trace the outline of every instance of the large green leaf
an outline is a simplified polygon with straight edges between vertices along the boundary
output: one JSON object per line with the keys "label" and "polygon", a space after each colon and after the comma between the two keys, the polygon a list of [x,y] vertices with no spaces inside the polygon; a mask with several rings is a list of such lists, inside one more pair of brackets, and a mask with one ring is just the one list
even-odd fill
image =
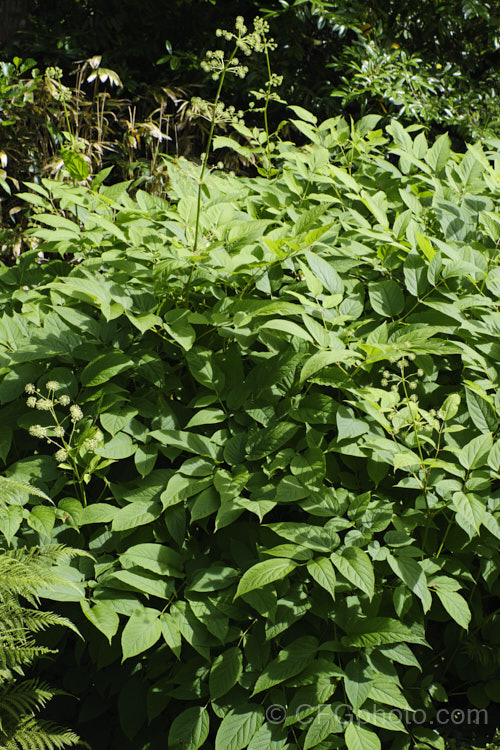
{"label": "large green leaf", "polygon": [[196,706],[187,709],[176,716],[170,727],[168,738],[168,750],[197,750],[203,746],[208,736],[210,724],[209,715],[206,707]]}
{"label": "large green leaf", "polygon": [[118,374],[128,369],[133,365],[133,361],[125,354],[116,350],[111,351],[100,355],[89,363],[83,370],[81,374],[81,380],[83,385],[90,386],[95,386],[105,383]]}
{"label": "large green leaf", "polygon": [[281,558],[274,558],[256,564],[247,570],[243,575],[238,585],[236,596],[238,597],[252,590],[257,589],[284,578],[297,567],[298,564],[289,559]]}
{"label": "large green leaf", "polygon": [[264,711],[262,706],[254,704],[246,704],[237,708],[231,710],[224,718],[219,726],[215,740],[215,750],[244,750],[264,721]]}
{"label": "large green leaf", "polygon": [[161,575],[165,575],[179,577],[183,577],[182,568],[182,561],[178,553],[164,545],[153,543],[142,543],[129,547],[126,551],[120,555],[120,560],[123,566],[137,566]]}
{"label": "large green leaf", "polygon": [[345,734],[345,742],[348,750],[381,750],[381,743],[376,733],[366,727],[351,721],[347,727]]}
{"label": "large green leaf", "polygon": [[318,645],[317,639],[311,636],[303,636],[282,649],[277,657],[268,664],[257,680],[252,696],[274,686],[301,672],[315,655]]}
{"label": "large green leaf", "polygon": [[159,639],[162,632],[159,619],[161,612],[152,608],[141,607],[133,613],[126,624],[121,637],[123,656],[123,660],[142,653],[154,645]]}
{"label": "large green leaf", "polygon": [[338,703],[319,705],[313,720],[309,725],[304,741],[303,750],[307,750],[321,744],[331,733],[339,731],[341,724],[342,711],[343,705]]}
{"label": "large green leaf", "polygon": [[339,572],[349,581],[366,593],[370,599],[373,597],[375,586],[375,577],[372,563],[366,552],[357,547],[346,547],[341,554],[333,552],[331,555],[331,560]]}
{"label": "large green leaf", "polygon": [[237,682],[242,674],[243,666],[242,651],[236,647],[232,647],[217,657],[214,661],[210,671],[209,682],[209,688],[211,699],[214,700],[226,694]]}
{"label": "large green leaf", "polygon": [[401,313],[404,307],[404,297],[400,287],[397,283],[391,280],[374,282],[369,285],[369,294],[370,302],[374,311],[385,317],[393,317]]}
{"label": "large green leaf", "polygon": [[346,646],[367,647],[396,643],[413,643],[426,646],[427,645],[422,627],[415,623],[410,627],[397,620],[387,617],[369,617],[360,620],[353,624],[349,634],[343,637],[342,641]]}

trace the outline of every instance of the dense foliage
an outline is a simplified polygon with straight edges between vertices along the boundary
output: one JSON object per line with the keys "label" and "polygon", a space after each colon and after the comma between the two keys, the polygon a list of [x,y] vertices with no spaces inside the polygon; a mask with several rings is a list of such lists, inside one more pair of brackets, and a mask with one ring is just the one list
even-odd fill
{"label": "dense foliage", "polygon": [[36,210],[32,239],[38,245],[0,274],[0,453],[9,479],[34,484],[55,502],[19,489],[0,516],[0,531],[13,546],[52,541],[91,552],[59,570],[65,581],[52,596],[85,636],[81,646],[64,650],[56,667],[62,687],[81,698],[75,724],[93,748],[165,748],[186,748],[302,750],[309,748],[441,748],[459,709],[483,731],[494,725],[499,694],[499,392],[498,383],[500,174],[497,148],[472,145],[463,153],[453,152],[447,134],[429,144],[422,130],[393,121],[383,130],[374,115],[350,125],[340,117],[322,121],[294,106],[292,123],[307,143],[303,148],[281,139],[266,153],[266,135],[250,132],[263,174],[249,179],[206,168],[200,190],[200,168],[183,159],[168,160],[168,195],[128,194],[128,183],[103,185],[104,172],[88,186],[43,179],[23,195]]}

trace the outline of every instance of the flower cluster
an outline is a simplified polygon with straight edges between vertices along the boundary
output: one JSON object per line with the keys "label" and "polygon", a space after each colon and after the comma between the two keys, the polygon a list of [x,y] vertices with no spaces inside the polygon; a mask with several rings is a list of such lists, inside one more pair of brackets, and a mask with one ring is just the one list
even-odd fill
{"label": "flower cluster", "polygon": [[251,90],[250,93],[253,97],[255,101],[250,102],[249,106],[250,110],[255,108],[255,103],[260,100],[270,101],[271,100],[281,103],[287,103],[280,98],[278,94],[272,91],[273,88],[277,88],[282,85],[283,77],[272,72],[267,82],[267,89],[261,88],[257,90]]}
{"label": "flower cluster", "polygon": [[48,66],[45,71],[45,84],[49,93],[55,101],[67,102],[71,99],[72,93],[70,89],[61,83],[61,79],[63,74],[62,70],[58,67],[54,67]]}
{"label": "flower cluster", "polygon": [[[439,428],[435,410],[428,411],[424,410],[419,403],[418,395],[412,391],[416,391],[418,387],[418,380],[424,376],[424,370],[420,368],[413,372],[407,372],[411,362],[417,358],[414,353],[410,353],[399,359],[396,364],[400,373],[392,372],[387,369],[382,372],[381,387],[390,389],[394,396],[393,406],[386,415],[392,426],[392,432],[395,436],[403,429],[407,429],[407,434],[417,431],[431,435],[434,430]],[[409,342],[405,342],[408,347]]]}
{"label": "flower cluster", "polygon": [[241,64],[238,58],[234,56],[227,60],[226,59],[223,50],[217,50],[213,51],[209,50],[206,54],[206,59],[201,64],[202,69],[207,72],[211,72],[213,80],[218,80],[220,74],[224,71],[232,73],[241,78],[245,77],[248,71],[248,67]]}
{"label": "flower cluster", "polygon": [[[249,32],[242,16],[237,16],[235,24],[235,31],[216,29],[216,36],[228,41],[233,41],[236,49],[240,50],[245,56],[249,56],[253,51],[258,53],[271,51],[277,47],[272,39],[268,39],[269,26],[266,20],[259,17],[255,18],[253,31]],[[222,73],[230,72],[244,79],[249,67],[241,64],[234,52],[230,57],[226,58],[222,50],[207,51],[206,57],[201,66],[204,71],[211,72],[213,80],[218,80]]]}
{"label": "flower cluster", "polygon": [[[233,105],[226,107],[223,102],[218,101],[215,107],[215,122],[219,124],[244,124],[243,119],[244,113],[240,110],[237,111]],[[214,105],[199,97],[193,97],[191,100],[191,108],[193,112],[210,121],[211,121],[214,114]]]}
{"label": "flower cluster", "polygon": [[[38,390],[34,384],[28,383],[25,387],[25,391],[28,396],[26,403],[28,407],[50,412],[53,422],[52,426],[43,426],[39,424],[32,425],[29,429],[29,434],[57,447],[55,458],[59,464],[64,464],[74,450],[81,447],[89,451],[94,451],[103,440],[103,434],[98,430],[94,430],[89,438],[86,430],[87,437],[83,440],[78,441],[77,436],[80,431],[78,426],[84,418],[83,412],[79,405],[72,403],[69,394],[56,395],[62,386],[56,381],[50,380],[45,383],[45,394]],[[56,409],[58,407],[68,408],[67,413],[61,418]],[[67,428],[63,425],[68,422]]]}

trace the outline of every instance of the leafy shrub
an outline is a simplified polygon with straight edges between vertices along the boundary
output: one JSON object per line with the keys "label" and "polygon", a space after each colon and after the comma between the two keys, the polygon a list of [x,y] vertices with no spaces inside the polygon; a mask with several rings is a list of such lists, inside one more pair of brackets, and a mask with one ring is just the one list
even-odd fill
{"label": "leafy shrub", "polygon": [[[55,625],[72,626],[65,618],[37,609],[40,594],[49,581],[55,582],[51,569],[55,562],[65,561],[68,553],[65,549],[51,547],[0,551],[0,743],[5,750],[30,750],[34,748],[52,750],[81,744],[77,735],[68,730],[64,730],[50,722],[37,717],[38,713],[56,693],[50,686],[36,678],[24,678],[26,668],[32,665],[33,661],[54,651],[44,646],[38,645],[33,635]],[[28,485],[2,479],[1,487],[11,499],[16,497],[19,491],[41,493]],[[28,607],[22,603],[23,598],[28,603]]]}
{"label": "leafy shrub", "polygon": [[[0,368],[0,452],[8,478],[31,482],[55,499],[56,506],[20,490],[0,517],[0,531],[15,543],[54,540],[92,553],[59,571],[68,581],[55,596],[85,635],[86,647],[63,655],[68,687],[74,664],[92,673],[82,694],[81,725],[96,735],[93,747],[164,747],[168,727],[168,748],[287,748],[442,748],[444,727],[437,728],[437,709],[493,708],[498,701],[499,487],[498,247],[500,187],[496,143],[454,154],[446,134],[429,145],[424,134],[393,121],[384,132],[373,115],[349,126],[340,116],[318,124],[313,115],[295,106],[293,123],[308,141],[302,149],[282,140],[275,145],[272,177],[245,178],[207,169],[199,192],[199,169],[185,160],[168,160],[169,191],[165,199],[139,191],[132,200],[125,184],[74,186],[45,179],[24,196],[38,209],[33,236],[42,243],[0,274]],[[122,730],[106,719],[119,713]]]}

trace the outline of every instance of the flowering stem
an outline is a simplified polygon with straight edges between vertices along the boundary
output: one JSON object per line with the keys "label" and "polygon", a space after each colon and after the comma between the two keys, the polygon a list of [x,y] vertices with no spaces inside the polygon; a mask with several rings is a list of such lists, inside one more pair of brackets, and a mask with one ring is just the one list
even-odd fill
{"label": "flowering stem", "polygon": [[[237,47],[235,47],[230,57],[222,69],[216,94],[214,101],[209,133],[206,149],[203,158],[198,188],[195,227],[195,232],[193,244],[193,254],[197,254],[198,246],[199,230],[201,211],[201,200],[203,181],[204,176],[207,166],[216,121],[217,105],[218,105],[224,82],[226,73],[237,51]],[[184,289],[184,293],[188,292],[190,285],[194,268],[194,259]]]}
{"label": "flowering stem", "polygon": [[201,196],[203,179],[207,166],[216,120],[217,105],[218,105],[224,82],[226,73],[238,49],[235,47],[229,59],[221,72],[217,92],[214,101],[209,133],[207,144],[202,163],[202,167],[199,180],[197,200],[197,209],[195,229],[195,235],[193,245],[193,253],[197,252],[199,229],[199,223],[201,212]]}
{"label": "flowering stem", "polygon": [[270,139],[268,121],[268,109],[272,84],[272,76],[269,55],[267,48],[266,47],[265,53],[268,75],[268,81],[266,94],[264,107],[263,109],[264,125],[266,136],[266,147],[267,165],[266,169],[269,177],[271,167],[270,144]]}

